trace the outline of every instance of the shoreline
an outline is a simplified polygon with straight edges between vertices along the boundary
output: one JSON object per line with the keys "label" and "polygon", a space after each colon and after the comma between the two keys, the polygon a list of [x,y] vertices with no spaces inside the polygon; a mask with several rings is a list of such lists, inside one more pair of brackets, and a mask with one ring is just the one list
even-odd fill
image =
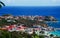
{"label": "shoreline", "polygon": [[[31,33],[32,32],[32,33],[36,31],[39,31],[39,30],[44,32],[44,31],[47,31],[48,32],[48,31],[54,31],[55,29],[54,27],[51,26],[51,27],[46,23],[47,20],[48,22],[54,22],[55,23],[54,21],[57,21],[57,19],[55,19],[55,17],[52,16],[38,16],[37,14],[36,16],[25,16],[23,15],[23,16],[14,16],[10,14],[5,14],[5,15],[0,16],[0,26],[2,27],[1,29],[3,30],[6,30],[11,32],[13,32],[13,31],[22,31],[25,32],[26,30],[29,29],[29,31],[31,31],[31,32],[27,32],[27,33]],[[30,30],[30,29],[32,29]],[[33,29],[32,28],[33,28]],[[32,31],[31,30],[32,30]]]}

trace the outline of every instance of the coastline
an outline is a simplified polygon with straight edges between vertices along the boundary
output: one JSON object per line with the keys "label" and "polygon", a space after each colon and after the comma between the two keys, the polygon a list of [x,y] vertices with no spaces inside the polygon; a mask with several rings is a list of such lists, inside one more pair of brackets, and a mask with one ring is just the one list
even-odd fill
{"label": "coastline", "polygon": [[[11,9],[8,7],[7,8],[2,8],[0,10],[1,11],[0,13],[1,13],[1,16],[2,14],[8,14],[9,13],[9,14],[12,14],[13,16],[54,16],[57,20],[59,19],[60,21],[59,12],[54,14],[54,12],[60,11],[55,9],[56,11],[54,11],[54,9],[52,10],[52,12],[51,12],[51,8],[50,11],[48,9],[50,8],[47,8],[47,9],[45,8],[46,10],[48,10],[48,13],[46,13],[46,11],[45,11],[43,9],[42,10],[39,8],[39,9],[32,8],[32,9],[26,7],[26,8],[14,8],[14,7],[11,7]],[[52,25],[49,24],[49,26],[53,27],[53,28],[60,28],[60,22],[59,21],[57,23],[52,23]],[[52,32],[53,35],[57,35],[58,36],[58,35],[60,36],[59,33],[60,31],[58,31],[56,30],[57,32],[54,31]],[[3,10],[5,11],[3,12]],[[22,9],[23,11],[21,11]],[[42,11],[44,11],[43,13]],[[29,11],[29,10],[31,10]],[[12,11],[10,12],[10,11]],[[16,13],[18,13],[16,14]],[[24,14],[26,14],[24,15]],[[59,18],[57,19],[57,18]],[[57,33],[57,32],[59,32]],[[35,9],[35,10],[34,9]],[[24,11],[25,10],[25,11]],[[31,12],[30,12],[31,11]],[[41,12],[40,11],[41,11]],[[46,13],[46,14],[45,14]],[[22,22],[23,23],[23,22]],[[56,33],[56,34],[55,33]]]}

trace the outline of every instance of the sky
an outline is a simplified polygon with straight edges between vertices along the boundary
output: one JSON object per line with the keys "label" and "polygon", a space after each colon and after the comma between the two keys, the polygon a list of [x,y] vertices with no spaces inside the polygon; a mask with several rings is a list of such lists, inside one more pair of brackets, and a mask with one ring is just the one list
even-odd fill
{"label": "sky", "polygon": [[60,6],[60,0],[0,0],[1,1],[4,3],[5,3],[6,6]]}

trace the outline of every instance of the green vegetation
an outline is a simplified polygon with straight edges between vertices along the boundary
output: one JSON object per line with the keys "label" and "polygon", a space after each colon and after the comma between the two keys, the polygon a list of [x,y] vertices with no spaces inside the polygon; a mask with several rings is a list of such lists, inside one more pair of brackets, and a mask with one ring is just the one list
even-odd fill
{"label": "green vegetation", "polygon": [[22,32],[18,32],[14,31],[14,32],[2,31],[0,29],[0,38],[24,38],[22,37],[27,38],[44,38],[44,36],[43,35],[37,36],[39,35],[33,34],[32,35]]}

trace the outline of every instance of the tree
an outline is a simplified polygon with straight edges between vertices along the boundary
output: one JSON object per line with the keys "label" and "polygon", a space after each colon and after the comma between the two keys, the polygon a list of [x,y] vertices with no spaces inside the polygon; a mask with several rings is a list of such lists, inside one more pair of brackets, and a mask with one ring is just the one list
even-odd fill
{"label": "tree", "polygon": [[50,33],[50,37],[53,37],[55,35],[51,34]]}
{"label": "tree", "polygon": [[4,6],[6,5],[4,3],[0,1],[0,9],[3,5]]}
{"label": "tree", "polygon": [[41,34],[44,34],[44,31],[40,31]]}
{"label": "tree", "polygon": [[40,35],[39,38],[45,38],[44,35]]}

